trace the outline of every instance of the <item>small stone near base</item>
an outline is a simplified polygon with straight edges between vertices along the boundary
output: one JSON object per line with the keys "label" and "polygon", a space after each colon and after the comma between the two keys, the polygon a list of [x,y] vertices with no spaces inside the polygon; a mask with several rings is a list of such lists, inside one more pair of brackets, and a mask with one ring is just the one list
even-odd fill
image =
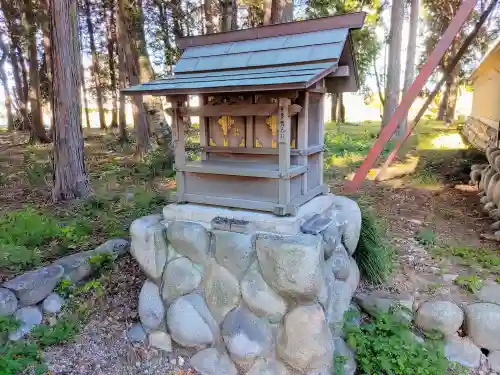
{"label": "small stone near base", "polygon": [[172,345],[170,336],[166,333],[162,331],[154,331],[149,334],[148,339],[149,339],[149,343],[152,347],[156,348],[165,352],[172,352]]}
{"label": "small stone near base", "polygon": [[41,324],[43,318],[40,309],[37,307],[26,307],[19,309],[14,315],[17,320],[27,325],[32,327],[36,325]]}
{"label": "small stone near base", "polygon": [[18,302],[16,297],[14,293],[8,289],[4,288],[0,288],[0,316],[4,316],[11,315],[15,312],[18,306]]}
{"label": "small stone near base", "polygon": [[452,362],[456,362],[464,366],[471,368],[475,368],[479,367],[481,358],[481,351],[469,338],[465,337],[466,338],[455,338],[446,342],[444,349],[445,353],[445,357]]}
{"label": "small stone near base", "polygon": [[140,291],[138,307],[140,319],[143,326],[149,329],[156,329],[163,323],[165,314],[165,309],[161,298],[159,289],[157,285],[147,279]]}
{"label": "small stone near base", "polygon": [[43,311],[46,313],[52,314],[56,314],[60,312],[62,308],[64,300],[56,293],[51,293],[50,295],[45,298],[42,304]]}
{"label": "small stone near base", "polygon": [[143,343],[147,340],[147,335],[143,327],[140,323],[136,323],[131,326],[131,327],[127,332],[127,337],[131,343],[137,342]]}
{"label": "small stone near base", "polygon": [[4,287],[13,290],[16,294],[21,306],[33,305],[41,301],[51,293],[64,273],[63,267],[59,265],[52,265],[25,273],[11,280],[4,283]]}
{"label": "small stone near base", "polygon": [[210,348],[201,351],[197,353],[192,357],[190,361],[192,367],[203,375],[237,375],[237,370],[235,366],[229,358],[225,352],[220,353],[214,348]]}
{"label": "small stone near base", "polygon": [[43,318],[40,309],[36,307],[25,307],[16,311],[14,318],[22,324],[14,332],[10,332],[8,336],[9,340],[16,341],[27,335],[35,326],[41,324]]}
{"label": "small stone near base", "polygon": [[17,341],[21,339],[29,333],[33,327],[29,327],[28,325],[24,324],[20,325],[15,331],[9,333],[7,338],[11,341]]}
{"label": "small stone near base", "polygon": [[303,233],[316,235],[322,232],[326,229],[333,224],[333,219],[327,216],[318,214],[315,214],[301,226],[301,230]]}
{"label": "small stone near base", "polygon": [[500,284],[490,280],[486,280],[480,290],[475,294],[482,302],[486,302],[491,303],[500,304]]}

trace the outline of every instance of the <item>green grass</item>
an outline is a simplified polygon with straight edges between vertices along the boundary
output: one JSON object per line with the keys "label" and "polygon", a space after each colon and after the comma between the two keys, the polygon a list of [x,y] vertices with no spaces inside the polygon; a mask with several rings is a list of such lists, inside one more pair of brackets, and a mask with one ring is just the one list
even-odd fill
{"label": "green grass", "polygon": [[462,275],[457,277],[454,281],[455,284],[461,287],[471,293],[476,293],[482,288],[484,281],[474,274],[470,275],[466,275],[468,276]]}
{"label": "green grass", "polygon": [[383,228],[372,211],[361,204],[362,221],[360,237],[354,257],[360,270],[362,276],[369,282],[376,284],[380,284],[386,281],[392,272],[395,254],[394,250],[387,242]]}
{"label": "green grass", "polygon": [[492,250],[484,248],[476,248],[466,247],[450,246],[448,247],[435,247],[431,249],[433,254],[440,257],[456,257],[462,265],[478,265],[490,271],[496,272],[500,272],[500,250]]}

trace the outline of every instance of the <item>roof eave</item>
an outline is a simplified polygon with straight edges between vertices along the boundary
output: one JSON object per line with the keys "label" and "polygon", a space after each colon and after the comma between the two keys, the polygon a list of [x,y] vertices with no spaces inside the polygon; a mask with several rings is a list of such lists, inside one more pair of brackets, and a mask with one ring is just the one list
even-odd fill
{"label": "roof eave", "polygon": [[177,44],[181,50],[190,47],[233,42],[273,37],[287,35],[342,28],[355,29],[361,28],[364,24],[366,16],[366,12],[358,12],[337,16],[325,17],[314,19],[285,23],[227,32],[188,37],[178,38]]}
{"label": "roof eave", "polygon": [[261,85],[239,86],[230,87],[224,86],[226,87],[200,88],[192,89],[188,88],[184,89],[162,89],[152,90],[142,89],[132,87],[121,90],[124,95],[131,96],[137,95],[168,96],[182,95],[217,94],[226,93],[261,92],[295,90],[303,90],[309,88],[308,82],[302,82],[298,83],[283,84]]}

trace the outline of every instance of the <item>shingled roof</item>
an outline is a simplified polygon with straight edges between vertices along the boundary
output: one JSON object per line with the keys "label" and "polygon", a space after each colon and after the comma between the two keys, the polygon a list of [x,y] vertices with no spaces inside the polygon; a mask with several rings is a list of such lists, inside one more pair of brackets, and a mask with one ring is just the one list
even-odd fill
{"label": "shingled roof", "polygon": [[321,79],[326,77],[328,91],[356,91],[358,87],[358,79],[350,35],[350,29],[361,28],[366,14],[361,12],[340,16],[328,17],[230,32],[183,38],[179,39],[179,46],[186,49],[174,69],[174,74],[166,78],[134,86],[123,90],[127,94],[142,94],[163,95],[261,91],[295,89],[306,89]]}

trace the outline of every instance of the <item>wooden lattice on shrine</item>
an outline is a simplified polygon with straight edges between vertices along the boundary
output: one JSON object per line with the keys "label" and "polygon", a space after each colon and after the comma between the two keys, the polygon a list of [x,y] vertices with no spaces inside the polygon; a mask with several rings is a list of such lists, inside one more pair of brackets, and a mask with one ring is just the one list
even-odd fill
{"label": "wooden lattice on shrine", "polygon": [[[165,95],[171,103],[172,131],[175,148],[175,161],[177,190],[176,201],[274,212],[278,215],[295,215],[299,206],[318,195],[329,192],[323,181],[324,94],[357,91],[359,85],[351,38],[350,30],[362,27],[365,16],[364,12],[275,25],[224,33],[182,38],[178,42],[184,52],[170,77],[124,89],[125,94]],[[199,117],[201,160],[192,162],[185,159],[185,119],[189,117]],[[188,95],[199,95],[200,105],[196,107],[188,106]]]}

